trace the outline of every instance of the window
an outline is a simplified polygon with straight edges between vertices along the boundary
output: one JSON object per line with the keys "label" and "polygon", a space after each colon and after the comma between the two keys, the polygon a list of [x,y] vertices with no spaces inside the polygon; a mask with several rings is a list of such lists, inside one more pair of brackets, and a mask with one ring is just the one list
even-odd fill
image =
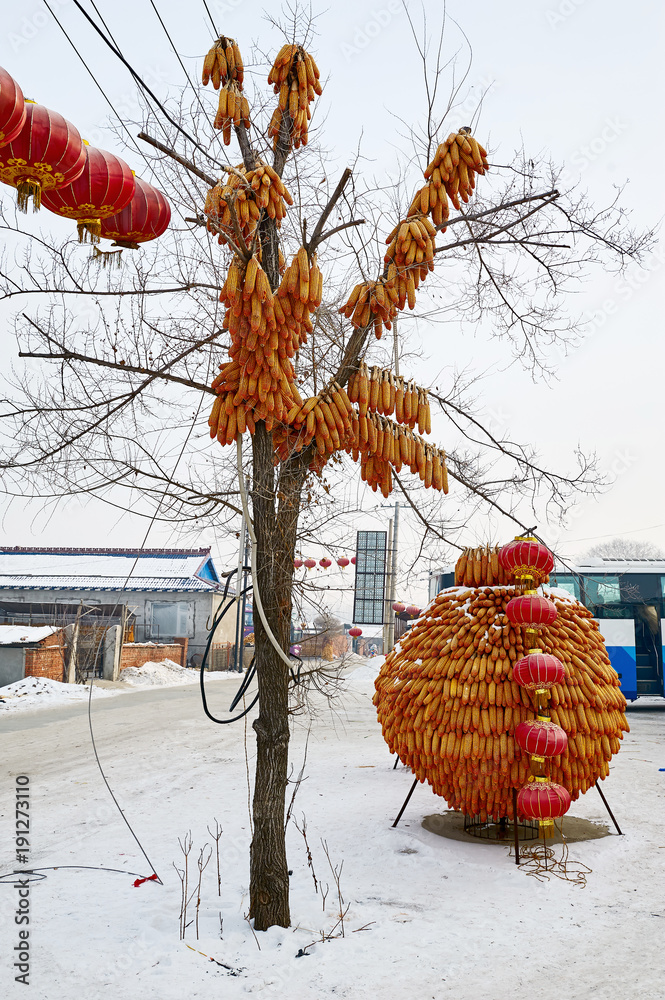
{"label": "window", "polygon": [[571,575],[565,574],[550,574],[550,587],[564,590],[571,594],[576,600],[580,600],[580,591],[579,580]]}
{"label": "window", "polygon": [[167,602],[153,602],[151,606],[151,639],[162,641],[178,637],[193,637],[194,608],[192,602],[184,602],[171,601]]}
{"label": "window", "polygon": [[386,545],[387,535],[385,531],[377,532],[359,531],[357,537],[354,607],[353,621],[362,624],[384,624],[384,592],[386,565]]}
{"label": "window", "polygon": [[605,576],[601,577],[585,577],[584,582],[587,600],[587,602],[596,605],[602,605],[619,603],[621,599],[620,590],[619,578],[615,576]]}

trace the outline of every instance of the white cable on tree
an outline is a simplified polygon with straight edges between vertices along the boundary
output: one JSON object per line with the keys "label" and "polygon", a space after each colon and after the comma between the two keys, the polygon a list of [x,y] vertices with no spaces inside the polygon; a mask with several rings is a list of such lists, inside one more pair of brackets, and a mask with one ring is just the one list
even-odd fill
{"label": "white cable on tree", "polygon": [[277,640],[267,620],[262,603],[258,585],[258,579],[256,567],[256,560],[257,540],[249,510],[248,499],[243,479],[242,464],[242,434],[238,433],[237,440],[237,461],[240,491],[243,510],[251,541],[251,563],[253,590],[253,598],[259,612],[259,615],[265,630],[274,648],[289,668],[294,665]]}

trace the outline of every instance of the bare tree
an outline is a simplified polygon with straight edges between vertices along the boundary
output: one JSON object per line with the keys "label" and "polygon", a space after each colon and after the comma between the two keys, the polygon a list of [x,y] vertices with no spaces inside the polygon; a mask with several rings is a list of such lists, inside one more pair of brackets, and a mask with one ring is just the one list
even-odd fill
{"label": "bare tree", "polygon": [[659,546],[649,541],[642,542],[621,537],[616,537],[610,540],[596,544],[585,553],[586,557],[624,560],[665,559],[665,554]]}
{"label": "bare tree", "polygon": [[[410,388],[393,369],[409,360],[410,343],[390,326],[407,302],[421,320],[473,325],[488,321],[520,362],[535,372],[544,367],[543,349],[577,334],[565,308],[565,294],[594,263],[619,269],[648,250],[652,235],[633,233],[617,201],[599,211],[580,193],[560,191],[557,170],[522,154],[491,158],[481,195],[467,208],[475,175],[485,173],[481,150],[466,127],[447,138],[459,83],[452,82],[452,100],[441,108],[438,98],[455,66],[443,58],[443,38],[432,50],[413,32],[424,73],[423,115],[405,136],[405,154],[389,180],[363,176],[358,161],[331,180],[317,119],[307,120],[319,82],[306,49],[309,21],[297,8],[284,28],[285,44],[270,72],[279,94],[280,114],[259,84],[247,100],[231,39],[219,38],[227,75],[207,56],[205,73],[220,74],[224,102],[216,113],[207,90],[184,90],[179,101],[159,106],[145,90],[144,159],[174,208],[174,223],[167,236],[115,269],[85,257],[77,243],[52,239],[46,228],[35,236],[4,203],[1,225],[7,238],[0,269],[2,299],[17,302],[16,331],[24,366],[15,368],[3,409],[6,449],[2,469],[6,493],[54,503],[75,493],[189,530],[212,524],[220,533],[236,531],[245,474],[250,473],[255,562],[253,582],[266,616],[254,615],[259,706],[250,873],[250,911],[256,930],[290,923],[284,820],[289,734],[289,671],[285,662],[293,605],[293,555],[343,511],[359,505],[351,463],[359,459],[364,479],[387,495],[395,484],[423,524],[423,537],[446,542],[476,509],[496,509],[522,525],[542,502],[561,515],[572,497],[598,488],[595,460],[579,453],[574,471],[562,474],[546,469],[532,448],[497,434],[477,416],[475,375],[447,375],[441,387]],[[279,353],[283,382],[252,388],[248,362],[273,329],[296,349]],[[413,433],[413,424],[427,425],[430,399],[439,407],[459,445],[446,454]],[[211,405],[213,429],[223,445],[251,432],[251,454],[207,444],[205,421]],[[364,362],[369,383],[388,384],[386,401],[362,403]],[[434,189],[446,190],[457,211],[445,218],[434,207]],[[461,515],[451,515],[441,500],[447,470]],[[418,414],[390,414],[400,392]],[[235,137],[242,162],[230,163],[224,147]],[[246,317],[244,304],[259,281],[255,314]],[[251,58],[255,72],[273,60],[256,51]],[[265,177],[273,206],[258,196]],[[275,362],[275,343],[263,355]]]}

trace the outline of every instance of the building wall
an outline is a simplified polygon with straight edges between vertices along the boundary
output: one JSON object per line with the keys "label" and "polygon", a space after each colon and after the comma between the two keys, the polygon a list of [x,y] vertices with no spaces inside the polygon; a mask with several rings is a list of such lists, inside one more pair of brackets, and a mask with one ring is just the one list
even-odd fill
{"label": "building wall", "polygon": [[[222,596],[213,591],[184,591],[180,592],[138,591],[28,590],[0,589],[0,599],[31,602],[60,602],[114,604],[124,604],[136,614],[137,638],[144,640],[151,637],[145,633],[150,629],[153,602],[186,602],[192,605],[191,625],[190,634],[185,637],[189,640],[188,656],[203,654],[208,637],[208,630],[213,614],[220,602]],[[235,615],[233,607],[225,617],[215,636],[215,642],[233,642],[235,638]],[[159,642],[172,642],[176,635],[160,635],[154,639]]]}
{"label": "building wall", "polygon": [[64,645],[51,645],[38,648],[25,650],[25,661],[24,676],[46,677],[62,683],[65,679],[65,667],[66,655]]}
{"label": "building wall", "polygon": [[139,667],[148,662],[161,662],[167,659],[171,660],[182,666],[186,666],[187,660],[187,644],[155,644],[151,643],[142,644],[123,643],[120,662],[120,671],[129,667]]}
{"label": "building wall", "polygon": [[26,650],[23,648],[4,646],[0,646],[0,687],[22,679],[24,675],[24,657]]}

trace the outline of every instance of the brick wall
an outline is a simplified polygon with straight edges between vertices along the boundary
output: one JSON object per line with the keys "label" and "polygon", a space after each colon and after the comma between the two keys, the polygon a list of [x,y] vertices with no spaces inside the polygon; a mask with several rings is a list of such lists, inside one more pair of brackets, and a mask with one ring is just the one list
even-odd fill
{"label": "brick wall", "polygon": [[148,662],[159,662],[168,659],[182,666],[186,665],[187,646],[178,643],[166,644],[142,644],[124,643],[122,649],[120,664],[120,671],[129,667],[139,667]]}
{"label": "brick wall", "polygon": [[25,676],[46,677],[61,682],[65,680],[65,648],[59,644],[54,646],[42,646],[38,648],[25,650]]}

